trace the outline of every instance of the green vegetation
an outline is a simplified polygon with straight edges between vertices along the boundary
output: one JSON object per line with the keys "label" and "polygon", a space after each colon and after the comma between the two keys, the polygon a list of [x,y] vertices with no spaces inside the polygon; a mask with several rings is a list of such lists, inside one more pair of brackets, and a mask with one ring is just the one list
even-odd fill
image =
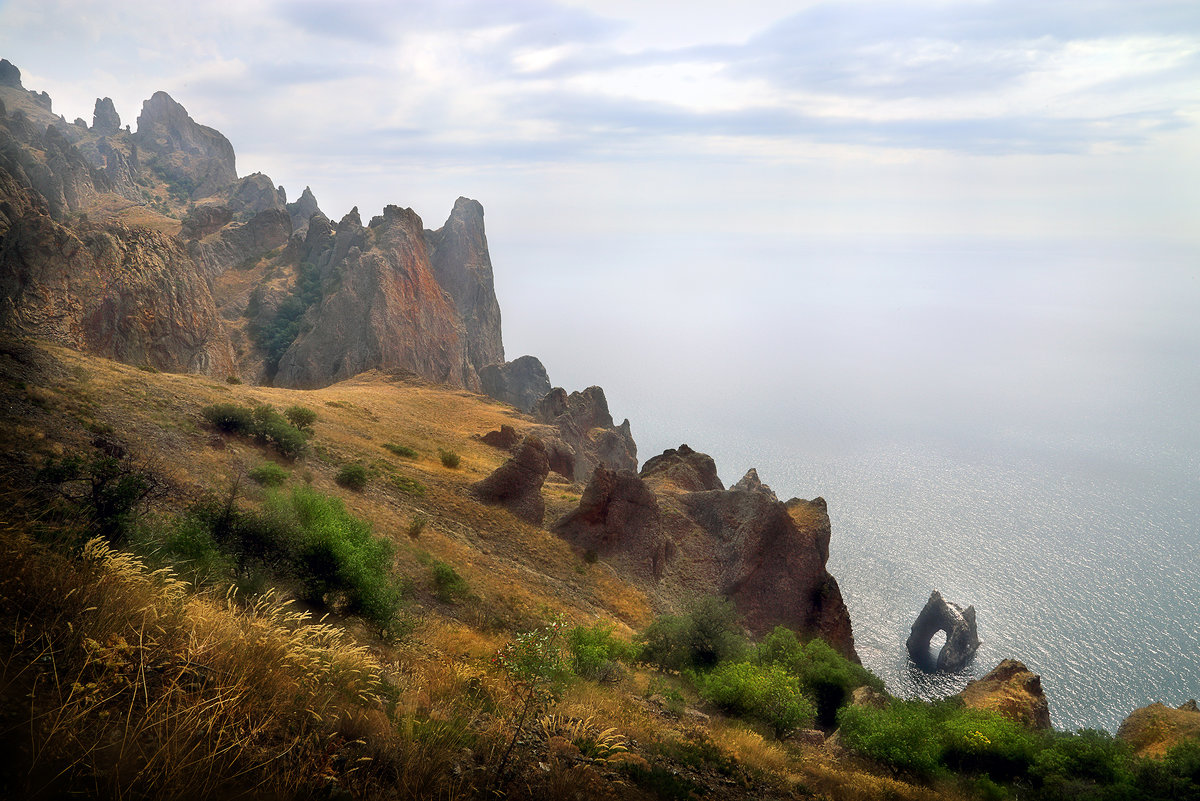
{"label": "green vegetation", "polygon": [[725,662],[707,674],[699,677],[699,687],[702,697],[730,714],[757,720],[768,725],[778,738],[793,729],[811,724],[815,714],[814,704],[801,692],[800,682],[779,664],[757,665],[746,662]]}
{"label": "green vegetation", "polygon": [[70,455],[47,461],[34,478],[39,486],[52,492],[82,516],[88,528],[113,543],[124,542],[134,523],[143,515],[150,501],[165,494],[165,484],[150,470],[136,463],[118,447],[109,452],[100,452],[90,456]]}
{"label": "green vegetation", "polygon": [[716,667],[720,662],[741,659],[747,647],[736,611],[731,602],[710,596],[701,599],[686,616],[665,615],[657,619],[638,638],[641,645],[639,657],[641,661],[668,670],[696,669],[705,670]]}
{"label": "green vegetation", "polygon": [[345,465],[340,469],[335,478],[336,483],[341,486],[356,491],[360,491],[365,488],[368,481],[369,476],[367,468],[361,464],[356,463]]}
{"label": "green vegetation", "polygon": [[761,641],[755,650],[755,661],[765,665],[778,664],[799,680],[803,689],[816,703],[817,721],[823,728],[830,729],[835,725],[837,712],[846,702],[855,688],[865,685],[880,693],[884,691],[883,682],[863,667],[852,663],[819,638],[815,638],[802,646],[794,632],[782,626],[778,626]]}
{"label": "green vegetation", "polygon": [[620,679],[624,672],[620,663],[630,661],[634,654],[633,646],[613,637],[613,624],[597,623],[590,627],[578,626],[571,630],[567,638],[571,657],[571,666],[574,673],[582,677],[602,682],[611,682]]}
{"label": "green vegetation", "polygon": [[259,313],[262,302],[262,288],[258,288],[252,293],[246,314],[256,318],[250,325],[250,332],[256,343],[265,353],[267,374],[273,377],[284,354],[301,331],[301,319],[308,309],[319,302],[323,296],[319,270],[309,262],[303,262],[298,266],[297,279],[291,294],[276,307],[273,314],[263,320]]}
{"label": "green vegetation", "polygon": [[290,477],[290,472],[273,462],[266,462],[261,465],[248,471],[248,477],[259,485],[267,487],[279,487]]}
{"label": "green vegetation", "polygon": [[219,579],[223,571],[231,572],[233,578],[253,587],[265,573],[295,584],[299,596],[311,605],[360,616],[385,634],[392,631],[404,593],[393,575],[392,544],[371,534],[369,525],[349,514],[341,502],[301,485],[287,493],[270,491],[260,509],[245,510],[238,504],[236,488],[223,499],[210,497],[194,505],[162,538],[162,551],[175,560],[183,572],[212,582]]}
{"label": "green vegetation", "polygon": [[425,485],[418,481],[409,477],[403,476],[392,476],[390,479],[392,485],[405,494],[416,497],[422,496],[426,493],[426,489]]}
{"label": "green vegetation", "polygon": [[410,447],[393,443],[385,443],[381,446],[396,455],[404,458],[413,459],[419,459],[419,452]]}
{"label": "green vegetation", "polygon": [[460,466],[461,460],[460,455],[453,451],[439,448],[438,453],[442,466],[452,469],[456,469]]}
{"label": "green vegetation", "polygon": [[416,515],[410,522],[407,528],[407,533],[410,539],[417,539],[424,530],[427,525],[428,521],[423,515]]}
{"label": "green vegetation", "polygon": [[297,405],[289,406],[284,412],[284,417],[295,427],[303,431],[307,431],[311,429],[312,424],[318,419],[317,413],[313,410],[303,406]]}
{"label": "green vegetation", "polygon": [[438,600],[448,603],[452,603],[469,598],[471,594],[468,584],[450,564],[435,560],[431,565],[431,569],[434,587],[434,593]]}
{"label": "green vegetation", "polygon": [[290,423],[271,406],[264,404],[251,408],[231,403],[219,403],[204,407],[201,411],[203,417],[212,425],[221,431],[251,437],[261,444],[273,446],[282,456],[290,458],[300,455],[307,448],[307,436]]}

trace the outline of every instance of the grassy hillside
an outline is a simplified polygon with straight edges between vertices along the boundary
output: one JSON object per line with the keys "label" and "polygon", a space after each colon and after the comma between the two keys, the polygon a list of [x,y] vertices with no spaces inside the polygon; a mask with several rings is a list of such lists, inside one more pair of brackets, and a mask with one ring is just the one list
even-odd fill
{"label": "grassy hillside", "polygon": [[[1021,772],[1060,746],[987,714],[929,705],[843,708],[841,738],[797,730],[831,721],[855,685],[878,683],[817,641],[802,647],[786,632],[749,649],[715,601],[674,619],[602,561],[585,559],[552,534],[474,500],[467,490],[508,456],[476,439],[504,423],[526,433],[538,425],[503,404],[406,376],[369,373],[318,391],[283,390],[152,372],[36,342],[0,343],[0,427],[4,475],[0,527],[0,746],[11,759],[0,775],[1,796],[437,798],[697,798],[954,799],[1046,790]],[[544,489],[549,520],[575,506],[582,488],[551,476]],[[1076,779],[1060,760],[1046,768]]]}

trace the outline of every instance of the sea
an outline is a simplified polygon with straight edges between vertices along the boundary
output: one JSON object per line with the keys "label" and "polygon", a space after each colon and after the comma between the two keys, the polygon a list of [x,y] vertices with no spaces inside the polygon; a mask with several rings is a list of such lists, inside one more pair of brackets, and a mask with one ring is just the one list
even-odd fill
{"label": "sea", "polygon": [[[1115,729],[1131,710],[1157,700],[1173,706],[1200,695],[1200,250],[1193,245],[1139,242],[712,239],[656,252],[653,264],[627,243],[574,256],[578,274],[556,274],[557,290],[583,293],[589,300],[557,318],[538,306],[539,342],[553,381],[570,389],[601,383],[617,418],[630,417],[641,460],[682,443],[713,456],[727,487],[752,466],[780,497],[826,498],[832,527],[829,565],[849,608],[860,658],[896,695],[931,699],[951,695],[1007,657],[1020,660],[1041,676],[1056,729]],[[911,663],[904,645],[913,621],[933,590],[960,606],[975,606],[982,645],[970,666],[955,674],[927,674]]]}

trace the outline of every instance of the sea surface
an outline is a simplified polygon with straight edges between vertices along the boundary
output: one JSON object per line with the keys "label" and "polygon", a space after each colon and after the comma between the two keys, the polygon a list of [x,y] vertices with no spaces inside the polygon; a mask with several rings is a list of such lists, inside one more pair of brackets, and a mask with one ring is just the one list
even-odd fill
{"label": "sea surface", "polygon": [[[572,389],[601,384],[616,418],[630,418],[642,461],[682,442],[713,456],[727,487],[753,466],[781,498],[824,496],[833,527],[829,568],[842,587],[862,660],[900,696],[948,696],[1007,657],[1019,659],[1042,676],[1055,727],[1115,729],[1132,709],[1156,700],[1175,706],[1200,695],[1200,250],[1194,245],[1139,241],[926,240],[713,235],[683,241],[612,239],[590,243],[541,241],[516,256],[543,269],[519,273],[525,283],[503,297],[507,335],[544,359],[554,383]],[[927,675],[911,665],[904,646],[912,621],[935,588],[955,604],[975,606],[982,645],[972,665],[960,675]]]}

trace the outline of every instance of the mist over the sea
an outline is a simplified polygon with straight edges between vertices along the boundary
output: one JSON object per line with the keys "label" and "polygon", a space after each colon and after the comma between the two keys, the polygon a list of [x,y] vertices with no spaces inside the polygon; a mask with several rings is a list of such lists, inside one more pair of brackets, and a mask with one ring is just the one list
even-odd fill
{"label": "mist over the sea", "polygon": [[[830,569],[842,584],[863,661],[900,694],[936,696],[953,692],[1006,657],[1019,658],[1044,677],[1055,726],[1114,728],[1131,709],[1157,699],[1174,706],[1200,693],[1200,419],[1200,250],[1184,246],[1123,242],[714,237],[642,239],[499,244],[499,258],[521,262],[521,271],[497,274],[510,358],[535,349],[556,383],[571,389],[602,384],[616,418],[630,417],[642,460],[684,442],[713,456],[727,486],[753,465],[782,498],[824,496],[833,522]],[[932,589],[978,610],[982,647],[973,667],[961,676],[930,678],[912,670],[902,646],[910,625]],[[543,282],[536,293],[520,282]]]}

